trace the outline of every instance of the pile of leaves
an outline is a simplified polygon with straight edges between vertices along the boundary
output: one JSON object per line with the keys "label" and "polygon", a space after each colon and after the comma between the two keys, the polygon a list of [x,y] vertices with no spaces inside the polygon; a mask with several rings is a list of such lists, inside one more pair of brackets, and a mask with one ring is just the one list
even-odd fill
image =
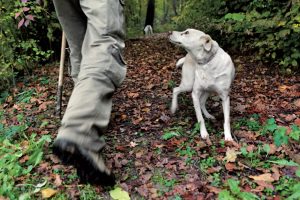
{"label": "pile of leaves", "polygon": [[[108,166],[112,168],[117,178],[116,188],[107,188],[80,184],[75,171],[72,167],[64,167],[51,152],[49,141],[56,136],[60,120],[54,116],[57,74],[58,68],[53,66],[35,70],[35,74],[12,91],[1,95],[2,117],[0,159],[0,182],[6,185],[5,191],[0,189],[0,196],[13,199],[20,196],[24,199],[35,199],[52,197],[52,199],[96,199],[101,198],[128,199],[128,194],[131,199],[292,199],[299,199],[299,174],[300,96],[299,76],[284,76],[266,66],[259,65],[252,57],[238,55],[233,57],[237,71],[231,94],[231,117],[232,131],[236,142],[228,143],[224,141],[223,126],[223,116],[219,99],[215,97],[209,98],[207,107],[217,120],[213,121],[206,120],[211,140],[204,141],[199,134],[200,127],[196,120],[190,93],[181,94],[179,98],[179,109],[174,116],[169,111],[173,88],[179,84],[181,71],[175,68],[176,61],[185,55],[184,51],[175,47],[168,42],[166,35],[162,34],[140,39],[128,40],[124,55],[128,65],[127,78],[113,96],[113,108],[111,121],[106,134],[107,147],[103,150]],[[73,87],[71,77],[65,77],[64,110]]]}

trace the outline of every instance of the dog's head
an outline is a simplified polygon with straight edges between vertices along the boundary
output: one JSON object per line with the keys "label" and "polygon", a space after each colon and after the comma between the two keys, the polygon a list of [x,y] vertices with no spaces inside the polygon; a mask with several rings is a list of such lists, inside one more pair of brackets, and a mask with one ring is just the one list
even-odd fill
{"label": "dog's head", "polygon": [[188,50],[196,48],[200,47],[199,46],[199,42],[201,42],[201,37],[206,35],[205,34],[205,33],[201,31],[193,29],[188,29],[182,32],[174,31],[170,32],[169,37],[170,42],[171,42],[176,45],[180,46]]}
{"label": "dog's head", "polygon": [[214,43],[216,48],[217,44],[215,41],[214,42],[210,36],[201,31],[193,29],[188,29],[182,32],[172,31],[169,35],[169,40],[174,44],[182,47],[189,52],[191,52],[196,58],[198,61],[200,58],[201,62],[203,62],[202,60],[212,56],[210,55],[215,53],[215,50],[213,50],[213,45]]}

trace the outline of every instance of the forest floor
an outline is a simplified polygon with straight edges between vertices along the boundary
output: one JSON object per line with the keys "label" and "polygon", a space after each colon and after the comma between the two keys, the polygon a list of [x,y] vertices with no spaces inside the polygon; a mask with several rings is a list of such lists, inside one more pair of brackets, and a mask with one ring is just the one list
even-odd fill
{"label": "forest floor", "polygon": [[[300,75],[282,75],[272,67],[264,66],[249,56],[232,55],[237,70],[231,93],[231,126],[235,142],[224,142],[223,125],[223,116],[219,99],[215,97],[209,98],[207,107],[217,120],[206,120],[211,140],[204,141],[200,136],[190,93],[180,94],[179,99],[179,110],[172,116],[169,110],[173,88],[179,84],[182,70],[175,68],[176,61],[185,55],[184,51],[169,43],[164,33],[146,38],[127,40],[124,56],[128,66],[127,77],[113,97],[113,108],[111,122],[105,135],[107,144],[104,152],[108,166],[112,169],[117,178],[117,186],[128,192],[132,199],[198,199],[286,199],[300,199],[300,148],[299,144],[300,126]],[[55,199],[110,199],[109,188],[79,184],[74,168],[63,166],[51,151],[51,143],[55,137],[60,123],[60,118],[54,115],[58,72],[57,64],[34,70],[32,75],[19,82],[11,92],[2,93],[0,99],[1,134],[0,161],[0,199],[10,198],[37,199],[51,197]],[[64,87],[63,109],[65,110],[73,85],[66,72]]]}

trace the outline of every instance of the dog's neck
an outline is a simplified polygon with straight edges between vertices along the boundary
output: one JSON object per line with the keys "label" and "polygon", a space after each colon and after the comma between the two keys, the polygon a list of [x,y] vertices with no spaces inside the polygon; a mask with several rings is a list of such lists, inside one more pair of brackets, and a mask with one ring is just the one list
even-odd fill
{"label": "dog's neck", "polygon": [[216,55],[219,48],[218,42],[214,41],[213,40],[211,50],[209,51],[205,51],[205,50],[200,52],[200,50],[193,50],[189,52],[192,57],[196,60],[198,64],[202,65],[206,64],[212,60],[215,56]]}

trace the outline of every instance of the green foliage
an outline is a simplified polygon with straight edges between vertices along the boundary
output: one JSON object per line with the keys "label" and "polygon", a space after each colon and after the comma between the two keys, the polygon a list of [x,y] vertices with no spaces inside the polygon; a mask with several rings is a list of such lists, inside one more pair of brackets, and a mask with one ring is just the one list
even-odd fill
{"label": "green foliage", "polygon": [[255,53],[258,60],[271,63],[279,66],[283,69],[296,71],[299,69],[300,55],[300,45],[299,41],[300,25],[300,1],[260,0],[253,1],[249,0],[239,1],[235,0],[231,1],[223,0],[214,1],[200,0],[188,0],[180,16],[175,20],[179,26],[183,28],[192,27],[197,28],[211,34],[217,38],[223,37],[218,42],[229,47],[233,50]]}
{"label": "green foliage", "polygon": [[14,78],[18,71],[26,71],[41,62],[48,60],[53,53],[53,50],[48,50],[53,48],[53,43],[58,41],[54,35],[55,31],[59,29],[59,25],[54,12],[52,1],[44,0],[44,4],[41,5],[32,0],[24,1],[16,0],[14,1],[0,1],[0,66],[1,64],[0,73],[0,83],[1,85],[0,90],[7,86]]}
{"label": "green foliage", "polygon": [[168,140],[174,137],[178,137],[182,135],[183,130],[182,127],[175,127],[168,129],[164,130],[164,133],[162,137],[163,140]]}
{"label": "green foliage", "polygon": [[229,187],[229,191],[227,190],[223,190],[219,193],[218,198],[220,200],[233,200],[237,199],[246,200],[251,200],[260,199],[255,194],[247,192],[241,192],[241,190],[239,186],[239,181],[233,179],[229,179],[228,178],[227,183]]}
{"label": "green foliage", "polygon": [[289,133],[289,137],[296,141],[299,141],[300,133],[300,128],[298,126],[294,125],[292,125],[291,128],[292,130],[290,134]]}
{"label": "green foliage", "polygon": [[[0,191],[0,195],[11,198],[11,199],[15,199],[19,188],[15,186],[15,179],[22,176],[27,176],[33,169],[35,167],[39,164],[42,158],[43,154],[42,148],[46,142],[50,142],[50,136],[44,136],[39,139],[37,139],[35,134],[31,134],[30,138],[23,138],[27,140],[25,147],[23,142],[17,142],[2,138],[1,136],[0,141],[1,142],[0,153],[1,157],[0,162],[0,178],[1,182]],[[23,158],[28,156],[29,158],[24,162],[19,161]]]}
{"label": "green foliage", "polygon": [[208,168],[211,167],[213,167],[217,161],[214,157],[209,157],[205,159],[201,159],[200,164],[200,168],[203,172],[204,171]]}
{"label": "green foliage", "polygon": [[288,136],[286,134],[286,128],[284,127],[279,127],[276,131],[275,129],[274,136],[274,141],[276,146],[278,147],[282,145],[283,144],[288,144]]}

